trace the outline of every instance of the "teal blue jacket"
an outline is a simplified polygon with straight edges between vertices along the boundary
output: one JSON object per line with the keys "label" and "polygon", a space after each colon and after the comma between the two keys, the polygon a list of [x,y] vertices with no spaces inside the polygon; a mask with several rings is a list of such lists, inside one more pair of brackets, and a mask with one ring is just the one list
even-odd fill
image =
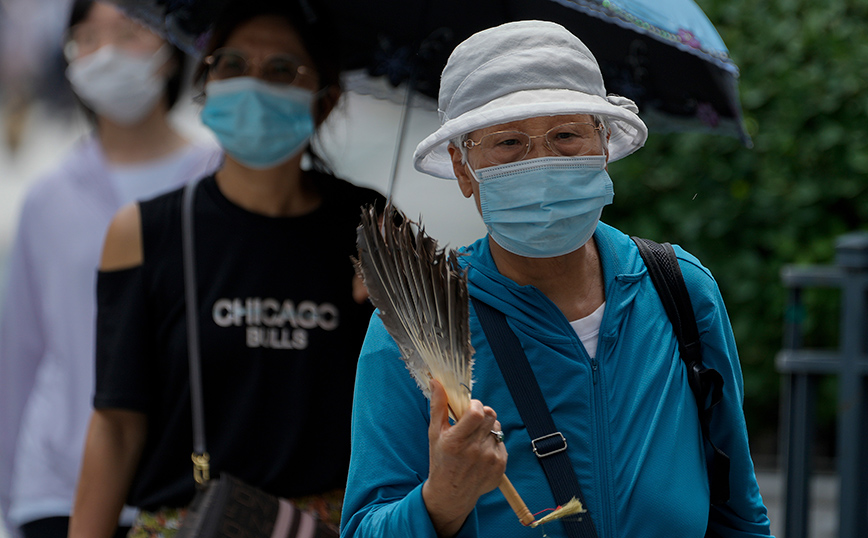
{"label": "teal blue jacket", "polygon": [[[706,455],[697,410],[673,331],[635,244],[622,232],[601,223],[594,236],[603,265],[606,302],[595,359],[590,358],[563,313],[535,287],[518,285],[497,272],[486,237],[465,248],[460,263],[467,268],[470,295],[504,312],[528,357],[557,426],[567,439],[567,449],[599,538],[703,538],[709,530],[724,538],[769,536],[769,523],[756,481],[742,409],[743,383],[732,331],[716,282],[695,257],[675,247],[691,296],[702,341],[703,364],[719,371],[725,380],[723,402],[715,408],[711,429],[714,441],[731,457],[731,499],[726,505],[710,507]],[[343,515],[342,536],[359,538],[436,537],[420,492],[428,473],[428,441],[429,405],[406,370],[397,346],[374,315],[361,353],[355,389],[351,462]],[[533,453],[530,441],[471,305],[470,326],[475,355],[473,397],[494,408],[502,425],[509,455],[506,473],[532,513],[556,506],[544,474]],[[482,496],[458,535],[463,538],[566,536],[561,522],[546,524],[544,531],[522,527],[498,489]]]}

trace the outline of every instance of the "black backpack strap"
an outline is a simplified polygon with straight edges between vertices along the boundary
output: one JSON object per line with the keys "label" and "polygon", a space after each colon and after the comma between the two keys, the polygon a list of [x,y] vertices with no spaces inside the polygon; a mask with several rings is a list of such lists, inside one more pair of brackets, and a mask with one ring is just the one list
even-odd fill
{"label": "black backpack strap", "polygon": [[712,504],[725,504],[729,498],[729,476],[730,458],[712,442],[710,435],[710,423],[713,409],[722,399],[723,377],[715,370],[702,367],[700,339],[693,309],[674,249],[669,243],[660,244],[647,239],[632,237],[638,248],[670,321],[679,344],[679,353],[687,369],[689,384],[696,400],[703,436],[713,450],[714,454],[709,471]]}
{"label": "black backpack strap", "polygon": [[[474,308],[483,330],[517,408],[532,440],[531,446],[546,475],[555,500],[561,506],[575,497],[587,510],[587,504],[582,495],[578,481],[566,450],[567,441],[561,432],[557,430],[533,371],[516,335],[509,327],[503,313],[481,301],[473,299]],[[596,538],[597,534],[588,512],[581,517],[568,517],[561,520],[569,538]]]}

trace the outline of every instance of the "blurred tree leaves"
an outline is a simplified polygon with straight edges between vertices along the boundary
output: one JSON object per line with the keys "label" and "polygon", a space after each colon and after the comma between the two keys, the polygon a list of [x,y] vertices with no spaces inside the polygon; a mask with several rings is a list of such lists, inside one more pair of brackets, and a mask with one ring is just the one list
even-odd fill
{"label": "blurred tree leaves", "polygon": [[[643,150],[609,167],[616,186],[616,203],[606,209],[603,219],[628,233],[680,244],[696,255],[712,271],[721,286],[737,339],[745,378],[745,409],[751,434],[775,435],[780,380],[774,366],[774,356],[781,346],[785,294],[779,270],[786,264],[833,264],[835,239],[842,234],[868,227],[868,31],[868,0],[765,0],[697,0],[721,34],[740,70],[740,92],[747,126],[755,146],[747,150],[736,139],[702,134],[652,134]],[[806,310],[807,340],[817,347],[837,347],[838,297],[833,294],[810,294]],[[821,419],[832,420],[834,400],[819,412]]]}

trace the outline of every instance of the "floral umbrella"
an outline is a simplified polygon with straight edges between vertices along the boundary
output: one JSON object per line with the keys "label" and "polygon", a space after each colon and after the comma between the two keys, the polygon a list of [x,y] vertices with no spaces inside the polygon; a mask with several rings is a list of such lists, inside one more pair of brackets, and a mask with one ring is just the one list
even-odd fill
{"label": "floral umbrella", "polygon": [[[378,78],[396,86],[409,81],[413,94],[436,98],[440,73],[452,49],[468,36],[480,30],[506,22],[527,19],[549,20],[563,24],[587,44],[600,64],[608,91],[634,99],[651,131],[697,131],[732,135],[751,145],[744,127],[738,93],[738,71],[716,29],[693,0],[299,0],[315,10],[323,3],[334,16],[346,57],[348,89],[370,94]],[[204,45],[212,16],[229,0],[112,0],[131,15],[163,33],[193,55]]]}

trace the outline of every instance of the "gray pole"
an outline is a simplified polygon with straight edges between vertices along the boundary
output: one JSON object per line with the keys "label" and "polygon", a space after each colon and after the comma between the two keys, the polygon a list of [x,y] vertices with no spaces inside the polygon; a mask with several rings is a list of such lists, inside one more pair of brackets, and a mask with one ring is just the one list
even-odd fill
{"label": "gray pole", "polygon": [[841,367],[839,378],[838,465],[840,480],[840,538],[864,538],[868,522],[868,438],[868,361],[868,233],[848,234],[838,239],[836,250],[836,263],[843,271],[841,330],[840,335]]}
{"label": "gray pole", "polygon": [[[783,376],[782,384],[781,435],[782,461],[782,471],[784,475],[784,535],[788,538],[807,538],[809,521],[809,487],[812,465],[812,437],[814,429],[817,377],[803,372],[792,372]],[[785,317],[784,350],[795,351],[802,347],[801,323],[804,316],[801,295],[802,287],[791,287]]]}

